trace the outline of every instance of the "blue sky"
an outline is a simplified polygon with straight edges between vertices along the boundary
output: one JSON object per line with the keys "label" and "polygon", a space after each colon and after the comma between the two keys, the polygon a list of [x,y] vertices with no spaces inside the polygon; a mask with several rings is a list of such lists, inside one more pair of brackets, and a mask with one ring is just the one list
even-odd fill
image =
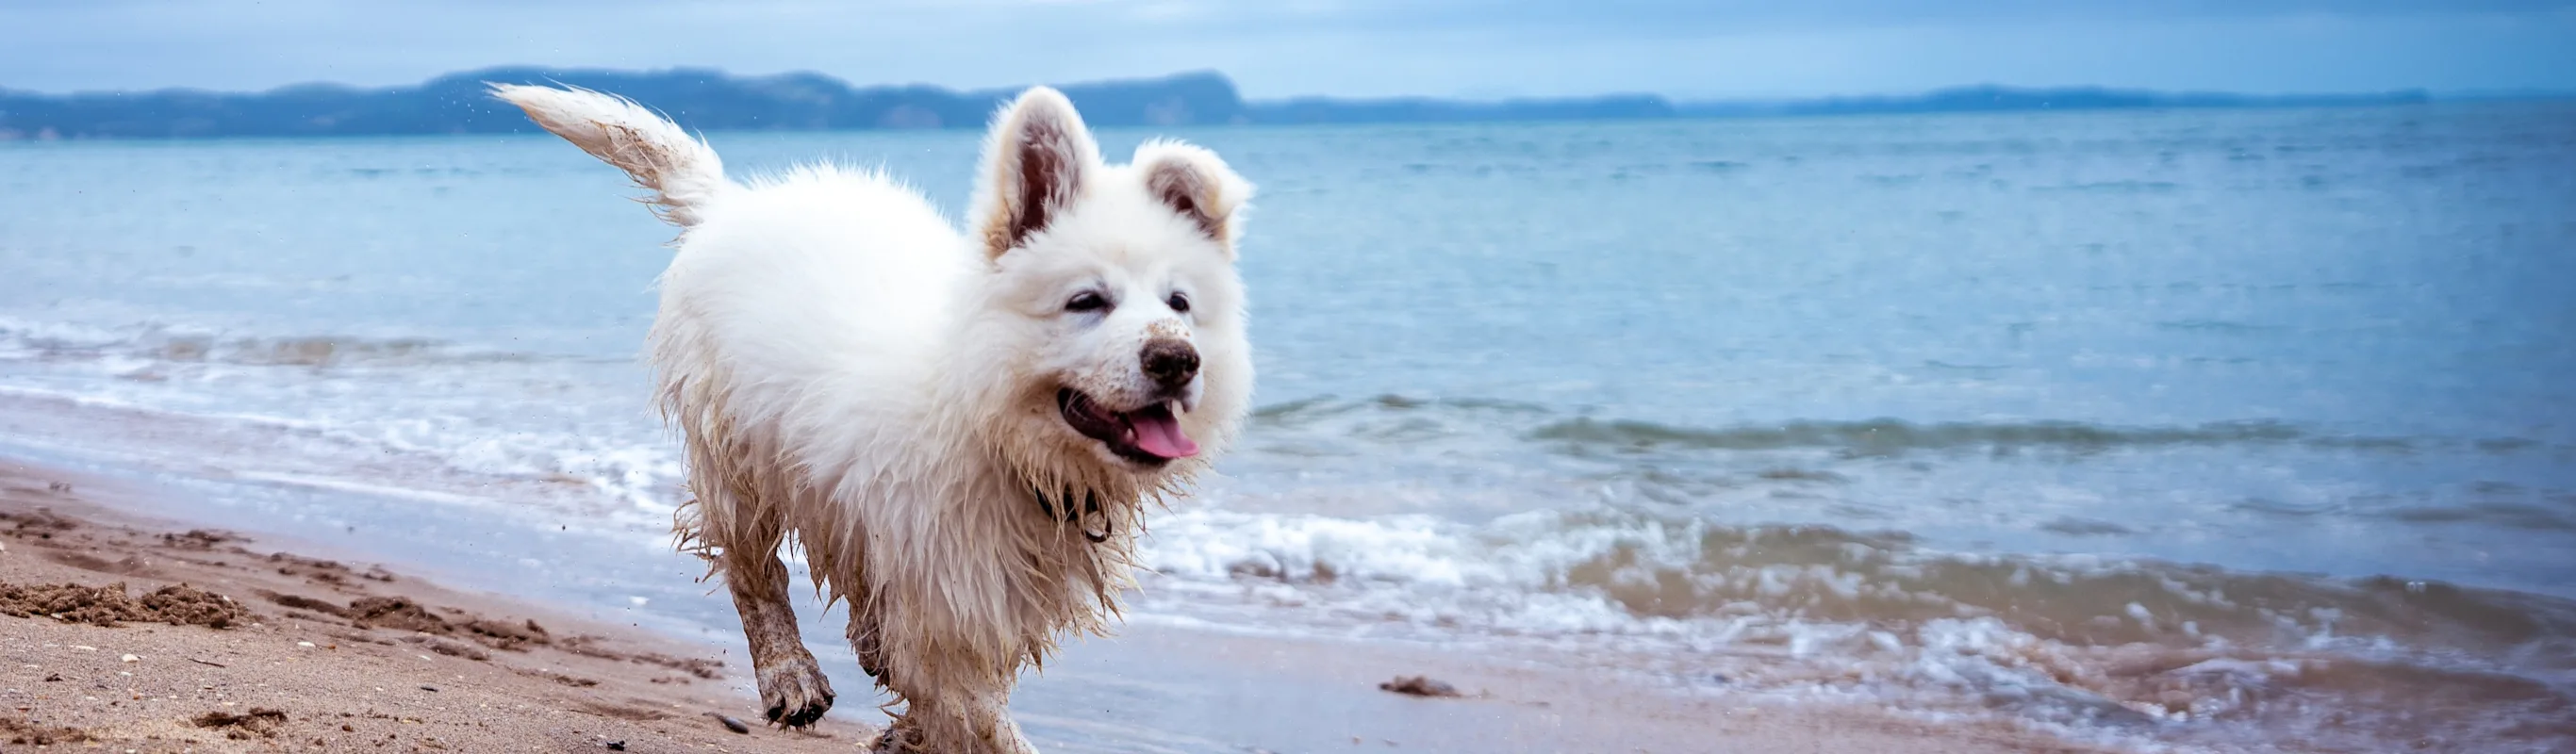
{"label": "blue sky", "polygon": [[1489,2],[1466,0],[940,0],[679,2],[663,0],[267,0],[0,0],[0,87],[54,92],[175,86],[236,90],[312,81],[378,85],[408,83],[449,71],[513,63],[628,68],[708,66],[749,74],[811,69],[860,83],[918,83],[978,87],[1155,75],[1202,68],[1228,72],[1249,97],[1415,95],[1485,97],[1651,92],[1682,98],[1753,98],[1912,92],[1959,84],[2079,85],[2256,92],[2576,90],[2576,1],[2456,0],[2186,0],[2182,2],[1837,0],[1783,3],[1608,0]]}

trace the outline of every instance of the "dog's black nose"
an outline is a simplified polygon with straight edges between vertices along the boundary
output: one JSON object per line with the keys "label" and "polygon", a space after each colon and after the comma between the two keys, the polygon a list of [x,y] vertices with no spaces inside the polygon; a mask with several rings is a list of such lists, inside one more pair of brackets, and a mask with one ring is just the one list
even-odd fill
{"label": "dog's black nose", "polygon": [[1158,340],[1147,343],[1140,355],[1142,368],[1146,376],[1167,390],[1177,390],[1187,385],[1196,375],[1200,362],[1195,349],[1186,342],[1170,340]]}

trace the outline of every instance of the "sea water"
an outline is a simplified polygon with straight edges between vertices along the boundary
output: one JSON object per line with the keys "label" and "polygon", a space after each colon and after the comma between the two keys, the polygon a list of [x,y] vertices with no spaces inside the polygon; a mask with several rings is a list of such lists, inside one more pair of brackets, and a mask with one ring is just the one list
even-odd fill
{"label": "sea water", "polygon": [[[1259,377],[1251,428],[1200,497],[1156,518],[1145,542],[1137,619],[1345,638],[1454,642],[1602,668],[1679,692],[1863,701],[1926,715],[1986,716],[2140,745],[2545,751],[2576,745],[2576,107],[2576,103],[2376,107],[1102,132],[1108,155],[1162,134],[1210,145],[1261,188],[1242,249]],[[371,495],[403,506],[306,514],[331,524],[488,531],[497,556],[560,536],[660,563],[683,472],[678,445],[653,415],[638,351],[672,233],[637,205],[615,171],[546,136],[0,144],[0,412],[0,443],[238,484]],[[822,158],[890,170],[954,212],[966,202],[977,133],[712,133],[737,177]],[[704,587],[597,569],[564,575],[606,595]]]}

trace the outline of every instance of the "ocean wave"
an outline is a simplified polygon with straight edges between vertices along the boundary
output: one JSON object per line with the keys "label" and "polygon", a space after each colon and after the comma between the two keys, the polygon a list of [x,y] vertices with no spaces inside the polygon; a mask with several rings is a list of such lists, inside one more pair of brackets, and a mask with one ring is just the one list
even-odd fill
{"label": "ocean wave", "polygon": [[2069,421],[1916,423],[1895,419],[1852,421],[1793,421],[1776,424],[1715,428],[1676,426],[1644,421],[1577,418],[1547,424],[1529,433],[1535,439],[1585,447],[1768,450],[1795,448],[1837,448],[1866,454],[1973,447],[2050,448],[2092,450],[2123,447],[2294,442],[2314,438],[2311,432],[2286,423],[2263,420],[2216,422],[2180,427],[2116,427]]}
{"label": "ocean wave", "polygon": [[[1475,526],[1416,514],[1363,518],[1233,511],[1209,506],[1157,520],[1142,553],[1142,563],[1163,577],[1196,582],[1289,587],[1326,592],[1394,588],[1431,623],[1459,623],[1463,615],[1442,612],[1444,599],[1470,610],[1516,609],[1505,604],[1470,604],[1503,593],[1570,595],[1598,604],[1597,612],[1635,623],[1728,619],[1755,611],[1822,620],[1920,622],[1953,617],[2003,617],[2049,640],[2088,645],[2116,645],[2177,637],[2235,636],[2239,642],[2309,646],[2315,639],[2357,632],[2443,646],[2505,646],[2546,639],[2576,651],[2576,604],[2553,598],[2382,577],[2353,580],[2242,572],[2148,560],[2069,555],[1991,555],[1934,550],[1899,532],[1858,532],[1827,526],[1732,526],[1684,516],[1604,509],[1518,513]],[[1496,613],[1474,622],[1525,629],[1563,622],[1554,618]]]}
{"label": "ocean wave", "polygon": [[[464,396],[445,402],[426,400],[374,402],[344,392],[332,395],[341,405],[293,405],[307,394],[290,388],[276,394],[208,401],[186,388],[120,381],[71,387],[0,384],[0,405],[17,420],[18,440],[42,439],[74,449],[194,473],[272,484],[493,506],[548,519],[573,512],[610,528],[659,530],[680,500],[684,468],[678,452],[641,406],[590,417],[580,406],[551,406],[544,420],[508,422],[517,400]],[[261,405],[286,410],[265,414],[252,407]]]}
{"label": "ocean wave", "polygon": [[1430,398],[1384,394],[1361,400],[1350,400],[1327,395],[1257,407],[1249,418],[1257,424],[1272,426],[1302,426],[1326,419],[1368,412],[1407,413],[1427,410],[1466,413],[1487,413],[1526,416],[1542,416],[1553,412],[1541,404],[1518,401],[1464,397],[1444,397]]}
{"label": "ocean wave", "polygon": [[58,362],[73,361],[161,364],[223,364],[253,366],[382,366],[529,361],[542,358],[535,354],[466,346],[440,339],[412,337],[372,337],[330,334],[300,335],[239,335],[213,330],[155,323],[109,326],[0,320],[0,359]]}
{"label": "ocean wave", "polygon": [[2520,437],[2370,436],[2330,430],[2288,421],[2261,418],[2168,425],[2127,425],[2075,420],[1923,421],[1891,417],[1852,420],[1806,419],[1710,426],[1603,416],[1517,401],[1466,397],[1416,397],[1390,394],[1361,399],[1322,396],[1262,406],[1251,415],[1255,429],[1361,437],[1507,436],[1575,454],[1638,450],[1729,451],[1831,450],[1858,456],[1977,448],[2051,450],[2085,453],[2124,449],[2202,446],[2288,446],[2351,451],[2406,452],[2434,448],[2466,448],[2496,455],[2564,447]]}
{"label": "ocean wave", "polygon": [[[1831,527],[1724,526],[1691,519],[1609,510],[1522,513],[1475,526],[1411,514],[1363,519],[1206,509],[1184,511],[1157,522],[1142,552],[1148,611],[1333,634],[1574,647],[1590,661],[1635,664],[1684,685],[1742,692],[1861,694],[1928,709],[1961,704],[2056,724],[2151,728],[2221,740],[2289,728],[2365,748],[2396,735],[2511,746],[2516,740],[2576,741],[2576,602],[2390,577],[2336,579],[2091,556],[1990,555],[1932,550],[1903,534],[1855,532]],[[2327,718],[2359,710],[2389,713],[2385,726],[2340,729]],[[1265,609],[1228,617],[1219,605]],[[2439,718],[2410,705],[2441,707]]]}

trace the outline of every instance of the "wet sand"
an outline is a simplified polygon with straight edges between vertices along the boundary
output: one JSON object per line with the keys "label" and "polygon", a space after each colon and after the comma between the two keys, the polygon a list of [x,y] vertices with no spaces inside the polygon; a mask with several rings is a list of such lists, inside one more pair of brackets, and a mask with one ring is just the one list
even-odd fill
{"label": "wet sand", "polygon": [[[123,751],[606,751],[616,741],[627,751],[855,751],[883,719],[864,689],[843,688],[837,708],[811,734],[760,727],[755,699],[729,645],[697,643],[502,597],[439,587],[392,565],[305,557],[236,530],[169,518],[196,508],[169,490],[0,458],[0,613],[0,644],[0,750],[38,745]],[[1047,752],[1099,751],[2036,752],[2099,751],[1998,723],[1928,723],[1871,709],[1675,693],[1597,673],[1505,661],[1444,647],[1236,635],[1147,621],[1127,626],[1117,638],[1082,641],[1025,682],[1013,705],[1023,726]],[[1416,696],[1379,689],[1382,682],[1423,674],[1457,696]],[[750,733],[732,733],[716,715],[747,723]],[[95,590],[120,584],[127,605]]]}
{"label": "wet sand", "polygon": [[[717,649],[566,616],[532,605],[445,589],[376,564],[324,560],[283,552],[232,532],[139,518],[99,505],[117,491],[114,482],[0,461],[0,613],[0,638],[0,751],[42,748],[154,751],[607,751],[617,741],[628,751],[850,751],[866,741],[874,730],[841,720],[827,721],[813,734],[753,727],[747,735],[730,731],[713,714],[757,722],[753,701],[727,683],[738,672]],[[234,607],[229,619],[151,609],[118,610],[119,592],[144,606],[150,593],[183,584]]]}

